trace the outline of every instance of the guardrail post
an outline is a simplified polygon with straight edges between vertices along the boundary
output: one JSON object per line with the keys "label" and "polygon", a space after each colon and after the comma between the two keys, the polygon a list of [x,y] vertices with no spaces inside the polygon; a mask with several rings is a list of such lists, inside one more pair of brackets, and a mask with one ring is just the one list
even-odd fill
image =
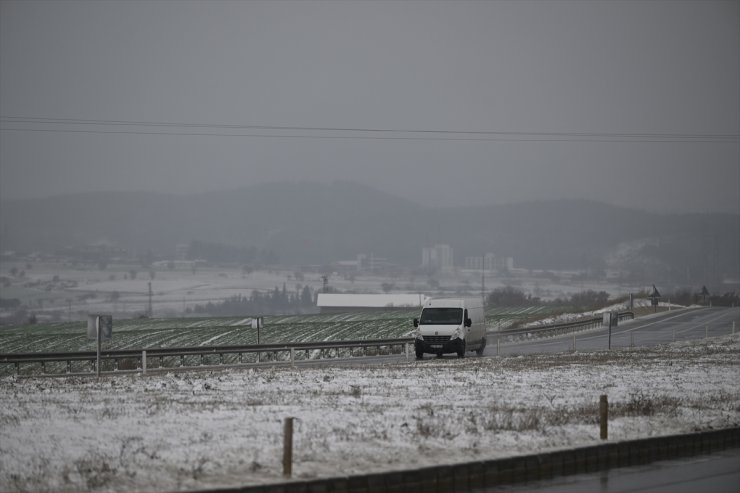
{"label": "guardrail post", "polygon": [[705,339],[708,338],[708,325],[705,325]]}
{"label": "guardrail post", "polygon": [[290,348],[290,356],[291,366],[295,366],[295,359],[294,348]]}
{"label": "guardrail post", "polygon": [[291,478],[292,474],[293,437],[293,424],[294,418],[290,417],[284,419],[284,430],[283,453],[283,475],[287,478]]}
{"label": "guardrail post", "polygon": [[735,321],[733,321],[732,324],[732,335],[736,334],[735,333]]}
{"label": "guardrail post", "polygon": [[574,333],[573,336],[572,346],[574,353],[576,350],[576,336]]}
{"label": "guardrail post", "polygon": [[500,337],[497,337],[497,350],[496,354],[499,355],[500,353]]}
{"label": "guardrail post", "polygon": [[607,395],[600,395],[600,438],[605,441],[608,437],[608,402]]}
{"label": "guardrail post", "polygon": [[142,372],[145,376],[147,373],[147,355],[146,350],[143,350],[142,353]]}
{"label": "guardrail post", "polygon": [[633,348],[634,346],[634,333],[632,332],[630,332],[630,348]]}

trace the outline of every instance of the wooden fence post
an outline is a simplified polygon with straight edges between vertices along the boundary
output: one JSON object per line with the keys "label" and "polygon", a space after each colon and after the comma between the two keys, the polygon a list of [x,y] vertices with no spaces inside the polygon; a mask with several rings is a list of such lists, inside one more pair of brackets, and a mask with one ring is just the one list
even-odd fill
{"label": "wooden fence post", "polygon": [[283,475],[287,478],[291,478],[292,474],[293,437],[293,426],[294,418],[290,417],[284,419],[284,432],[283,455]]}
{"label": "wooden fence post", "polygon": [[607,395],[600,395],[600,438],[605,441],[608,437],[608,402]]}

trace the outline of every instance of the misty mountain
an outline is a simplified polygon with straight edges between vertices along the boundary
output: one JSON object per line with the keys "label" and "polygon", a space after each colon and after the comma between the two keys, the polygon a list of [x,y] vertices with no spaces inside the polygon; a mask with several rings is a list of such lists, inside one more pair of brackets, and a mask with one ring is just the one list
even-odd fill
{"label": "misty mountain", "polygon": [[106,242],[134,252],[151,251],[165,257],[173,257],[176,245],[197,240],[236,246],[251,246],[273,250],[284,265],[319,264],[354,258],[359,253],[370,253],[394,263],[416,268],[421,262],[421,248],[443,242],[453,246],[456,265],[462,265],[464,258],[489,252],[514,257],[517,266],[546,269],[602,269],[609,267],[655,271],[667,277],[736,275],[738,271],[740,216],[727,214],[655,214],[583,200],[560,200],[477,207],[441,208],[423,207],[408,200],[353,183],[339,182],[331,183],[275,183],[234,190],[193,195],[172,195],[140,192],[88,193],[41,199],[7,200],[0,204],[0,249],[22,251],[53,251],[61,247]]}

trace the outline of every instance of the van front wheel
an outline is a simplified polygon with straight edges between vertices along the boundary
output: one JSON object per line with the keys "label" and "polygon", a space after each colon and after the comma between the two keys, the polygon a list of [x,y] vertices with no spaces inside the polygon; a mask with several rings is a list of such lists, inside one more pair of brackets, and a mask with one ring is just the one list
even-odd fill
{"label": "van front wheel", "polygon": [[457,353],[458,358],[463,358],[465,357],[466,345],[466,341],[464,340],[462,340],[458,350]]}

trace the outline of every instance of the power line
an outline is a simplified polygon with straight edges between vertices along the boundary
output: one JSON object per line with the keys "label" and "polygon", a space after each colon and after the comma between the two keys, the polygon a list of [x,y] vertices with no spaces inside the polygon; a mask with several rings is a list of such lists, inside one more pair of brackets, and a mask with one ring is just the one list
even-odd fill
{"label": "power line", "polygon": [[105,134],[172,136],[202,136],[225,137],[263,138],[272,139],[305,139],[328,140],[379,140],[402,141],[459,141],[502,142],[571,142],[620,143],[740,143],[740,139],[732,140],[700,139],[662,139],[634,138],[630,139],[604,138],[566,137],[556,138],[500,137],[448,137],[410,136],[406,137],[392,136],[333,135],[281,134],[246,134],[203,132],[166,132],[148,131],[100,130],[60,129],[44,129],[22,128],[0,127],[0,131],[59,133]]}
{"label": "power line", "polygon": [[[643,142],[740,143],[740,135],[726,134],[633,133],[559,132],[453,130],[339,127],[284,126],[171,122],[79,119],[12,116],[0,116],[0,122],[15,125],[14,127],[0,127],[2,131],[70,133],[151,135],[243,137],[262,138],[391,140],[485,141],[565,142]],[[255,130],[275,132],[309,132],[298,134],[274,133],[224,133],[223,130]],[[136,130],[113,129],[109,130],[88,129],[90,127],[141,127]],[[204,132],[183,131],[183,129],[221,130],[221,132]],[[19,123],[38,127],[18,127]]]}

